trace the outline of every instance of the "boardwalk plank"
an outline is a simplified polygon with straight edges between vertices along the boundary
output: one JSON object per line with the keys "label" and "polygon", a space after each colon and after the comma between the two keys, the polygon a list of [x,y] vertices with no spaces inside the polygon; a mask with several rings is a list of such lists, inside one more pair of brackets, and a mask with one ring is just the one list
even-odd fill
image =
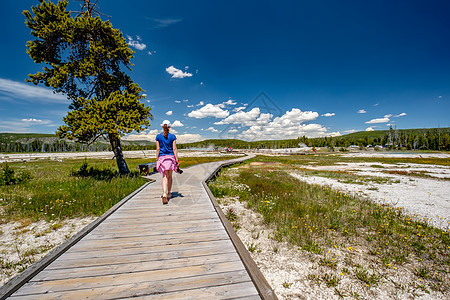
{"label": "boardwalk plank", "polygon": [[[181,299],[181,295],[201,295],[202,289],[210,287],[211,289],[208,296],[214,291],[214,296],[218,296],[214,290],[215,286],[222,290],[222,285],[228,289],[248,289],[249,291],[243,294],[239,292],[239,296],[254,295],[255,291],[246,272],[244,271],[236,271],[232,272],[215,274],[164,280],[156,280],[152,282],[145,282],[103,287],[92,289],[83,289],[59,292],[50,292],[45,295],[33,294],[25,295],[21,295],[20,298],[25,300],[32,299],[46,299],[50,298],[73,299],[89,298],[92,299],[110,299],[112,296],[116,298],[124,298],[149,297],[153,296],[160,297],[165,295],[173,299]],[[217,297],[212,298],[217,299]]]}
{"label": "boardwalk plank", "polygon": [[231,247],[225,247],[221,248],[213,247],[201,248],[199,247],[194,249],[190,248],[185,250],[182,249],[174,251],[170,251],[147,253],[140,251],[123,255],[113,255],[97,257],[86,257],[81,260],[78,258],[64,258],[64,261],[59,261],[54,263],[45,270],[52,270],[73,268],[95,266],[100,266],[110,264],[113,259],[116,264],[123,264],[137,262],[162,261],[174,259],[179,259],[197,257],[203,257],[215,255],[219,255],[231,253],[235,253],[235,249]]}
{"label": "boardwalk plank", "polygon": [[[158,253],[165,252],[169,253],[174,252],[180,252],[184,251],[189,250],[201,249],[212,245],[211,247],[215,247],[215,245],[223,245],[222,247],[218,246],[219,251],[226,248],[235,248],[229,239],[222,239],[224,240],[208,241],[199,241],[187,243],[174,244],[170,245],[163,245],[148,247],[121,248],[111,249],[94,249],[91,251],[70,251],[62,255],[60,260],[54,262],[60,261],[68,259],[78,259],[83,260],[89,258],[98,258],[111,256],[132,255],[142,253],[142,254],[151,253]],[[49,265],[50,268],[53,264]]]}
{"label": "boardwalk plank", "polygon": [[155,270],[167,270],[177,268],[182,268],[191,266],[208,266],[214,264],[229,262],[240,262],[239,256],[234,253],[222,253],[214,255],[185,258],[178,258],[163,260],[144,260],[143,258],[136,262],[119,263],[115,258],[111,258],[102,265],[98,266],[78,267],[56,270],[53,269],[41,271],[31,282],[35,282],[67,279],[111,275],[117,274],[134,273]]}
{"label": "boardwalk plank", "polygon": [[214,265],[210,265],[192,266],[177,268],[130,273],[81,278],[76,278],[60,280],[44,281],[37,282],[33,281],[21,288],[15,295],[24,295],[31,294],[67,291],[81,289],[97,288],[111,286],[126,284],[131,284],[144,283],[150,281],[159,281],[179,278],[199,276],[205,274],[212,274],[239,271],[245,270],[241,262],[226,262],[224,263],[218,263]]}

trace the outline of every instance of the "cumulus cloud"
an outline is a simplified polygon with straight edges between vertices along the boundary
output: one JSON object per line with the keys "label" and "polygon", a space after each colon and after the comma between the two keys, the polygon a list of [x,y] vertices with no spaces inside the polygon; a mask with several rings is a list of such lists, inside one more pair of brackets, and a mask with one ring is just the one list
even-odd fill
{"label": "cumulus cloud", "polygon": [[385,123],[390,121],[389,117],[386,117],[389,115],[387,115],[383,118],[376,118],[366,122],[364,123],[368,124]]}
{"label": "cumulus cloud", "polygon": [[206,131],[217,132],[219,131],[213,127],[210,127],[206,129]]}
{"label": "cumulus cloud", "polygon": [[394,116],[396,117],[400,117],[408,115],[405,113],[402,113],[401,114]]}
{"label": "cumulus cloud", "polygon": [[371,126],[365,129],[367,130],[364,131],[374,131],[375,130],[373,126]]}
{"label": "cumulus cloud", "polygon": [[320,115],[316,112],[308,111],[302,111],[296,108],[292,108],[290,111],[286,111],[284,115],[273,119],[273,115],[261,113],[259,108],[254,108],[248,112],[243,112],[241,111],[217,123],[226,124],[240,124],[249,128],[240,132],[233,128],[227,133],[235,133],[237,137],[247,140],[282,139],[290,139],[305,135],[310,137],[327,136],[340,136],[340,132],[333,132],[329,133],[326,128],[319,124],[301,124],[305,122],[317,119]]}
{"label": "cumulus cloud", "polygon": [[238,112],[245,109],[247,107],[243,106],[240,106],[242,107],[238,107],[232,110],[235,112]]}
{"label": "cumulus cloud", "polygon": [[230,114],[227,110],[223,110],[220,106],[221,106],[221,104],[215,105],[210,104],[206,104],[206,105],[197,110],[191,111],[188,115],[189,117],[194,118],[200,119],[208,117],[225,118]]}
{"label": "cumulus cloud", "polygon": [[260,125],[268,123],[272,119],[273,115],[269,114],[261,114],[260,108],[256,107],[249,111],[240,111],[235,114],[231,115],[224,119],[218,122],[213,123],[217,125],[232,124],[240,124],[244,126],[250,126],[259,124]]}
{"label": "cumulus cloud", "polygon": [[[142,140],[155,141],[156,137],[156,135],[160,133],[160,130],[154,129],[143,132],[135,134],[131,134],[123,138],[126,140]],[[176,134],[177,139],[177,143],[186,143],[200,141],[205,139],[200,135],[198,134],[177,134],[177,130],[171,129],[170,132]],[[174,124],[177,122],[175,120]]]}
{"label": "cumulus cloud", "polygon": [[174,67],[175,66],[171,66],[166,68],[166,72],[173,76],[170,78],[180,78],[191,77],[192,75],[192,73],[184,72],[181,70]]}
{"label": "cumulus cloud", "polygon": [[180,134],[176,135],[177,139],[177,143],[189,143],[196,142],[206,139],[199,134]]}
{"label": "cumulus cloud", "polygon": [[362,114],[367,113],[367,111],[363,109],[360,109],[360,111],[359,109],[357,113]]}
{"label": "cumulus cloud", "polygon": [[[128,42],[126,43],[130,46],[136,49],[141,51],[146,49],[147,47],[147,45],[143,43],[141,38],[140,36],[136,36],[136,39],[132,39],[134,38],[128,35],[127,36]],[[151,55],[151,52],[148,53]]]}
{"label": "cumulus cloud", "polygon": [[234,101],[230,99],[230,100],[227,101],[222,103],[222,105],[234,105],[238,104]]}
{"label": "cumulus cloud", "polygon": [[180,103],[182,102],[179,100],[175,100],[174,102],[179,104]]}
{"label": "cumulus cloud", "polygon": [[156,135],[160,133],[160,131],[156,129],[152,129],[154,130],[149,130],[134,134],[130,134],[124,137],[123,139],[126,140],[144,140],[155,141],[156,137]]}
{"label": "cumulus cloud", "polygon": [[335,113],[324,113],[326,114],[322,114],[322,116],[326,117],[330,117],[335,115]]}
{"label": "cumulus cloud", "polygon": [[203,100],[202,102],[201,100],[198,105],[197,103],[197,106],[203,106],[204,104]]}
{"label": "cumulus cloud", "polygon": [[32,102],[57,103],[65,103],[60,100],[68,100],[65,96],[61,94],[56,94],[50,89],[42,87],[36,86],[31,83],[26,83],[18,82],[7,79],[0,78],[0,94],[9,97],[16,98],[27,101]]}
{"label": "cumulus cloud", "polygon": [[185,125],[183,124],[178,120],[175,120],[172,125],[172,127],[182,127]]}
{"label": "cumulus cloud", "polygon": [[171,116],[173,113],[173,111],[168,111],[167,110],[166,115]]}

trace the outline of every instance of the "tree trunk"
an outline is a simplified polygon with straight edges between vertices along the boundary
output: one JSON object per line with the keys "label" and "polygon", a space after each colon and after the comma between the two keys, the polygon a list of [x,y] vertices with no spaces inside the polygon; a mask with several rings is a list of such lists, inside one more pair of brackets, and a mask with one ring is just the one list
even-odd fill
{"label": "tree trunk", "polygon": [[124,158],[122,151],[120,140],[117,136],[109,135],[109,138],[112,149],[115,155],[118,168],[121,175],[126,175],[130,173],[129,169]]}

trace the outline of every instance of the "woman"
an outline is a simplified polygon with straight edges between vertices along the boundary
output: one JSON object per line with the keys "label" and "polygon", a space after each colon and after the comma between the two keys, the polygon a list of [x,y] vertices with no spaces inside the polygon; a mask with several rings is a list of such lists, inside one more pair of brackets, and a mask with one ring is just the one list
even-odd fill
{"label": "woman", "polygon": [[162,199],[163,204],[167,204],[171,196],[172,179],[172,175],[173,171],[177,169],[179,165],[178,159],[178,155],[176,145],[176,136],[168,132],[171,126],[171,122],[165,119],[161,125],[163,129],[163,133],[158,134],[156,137],[156,147],[157,171],[163,176],[162,183],[163,192]]}

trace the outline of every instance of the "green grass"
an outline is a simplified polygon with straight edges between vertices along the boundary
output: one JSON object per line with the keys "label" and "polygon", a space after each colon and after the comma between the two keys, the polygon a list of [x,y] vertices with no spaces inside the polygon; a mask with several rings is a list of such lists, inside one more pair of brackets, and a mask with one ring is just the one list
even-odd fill
{"label": "green grass", "polygon": [[280,156],[263,156],[265,161],[277,162],[290,165],[298,165],[302,166],[312,164],[316,166],[335,165],[339,163],[372,163],[397,164],[413,163],[416,164],[429,164],[446,166],[450,166],[450,160],[446,158],[429,157],[427,158],[413,157],[415,158],[401,157],[345,157],[339,154],[318,154],[314,155],[295,155],[278,157]]}
{"label": "green grass", "polygon": [[358,184],[363,185],[368,183],[387,184],[397,183],[400,181],[386,177],[370,176],[364,175],[366,176],[361,176],[352,172],[344,171],[317,170],[310,170],[306,168],[300,168],[300,171],[305,175],[314,176],[318,176],[333,179],[343,183]]}
{"label": "green grass", "polygon": [[[292,158],[278,158],[259,157],[249,161],[240,167],[222,171],[219,177],[209,185],[215,197],[239,197],[240,201],[245,201],[250,209],[254,210],[262,215],[266,224],[275,230],[273,238],[280,241],[284,240],[304,250],[321,255],[325,255],[337,249],[346,255],[342,257],[326,257],[319,263],[332,269],[336,267],[330,259],[339,259],[350,258],[355,248],[363,248],[369,259],[381,269],[392,269],[400,266],[407,268],[414,264],[422,267],[416,274],[425,274],[422,268],[434,270],[433,276],[426,279],[431,282],[443,284],[448,273],[450,241],[448,232],[430,226],[426,223],[404,214],[402,210],[379,204],[318,185],[311,185],[293,178],[285,171],[289,164],[273,163],[278,160],[282,162],[291,162]],[[374,285],[378,279],[378,274],[370,273],[352,264],[352,260],[348,259],[347,267],[352,270],[353,275],[368,285]],[[334,277],[322,278],[331,287],[334,283]]]}
{"label": "green grass", "polygon": [[[60,219],[90,216],[98,216],[102,214],[126,196],[147,182],[137,174],[138,165],[156,160],[152,159],[127,159],[128,166],[133,172],[132,176],[121,177],[118,174],[115,160],[95,159],[87,159],[88,164],[96,169],[103,170],[104,177],[85,177],[71,176],[72,172],[80,169],[85,160],[67,160],[60,162],[53,160],[43,160],[32,162],[7,164],[18,174],[27,170],[31,173],[32,179],[22,183],[0,187],[0,197],[1,215],[0,222],[4,223],[9,221],[29,219],[33,221],[44,219],[48,221]],[[230,157],[188,157],[180,159],[182,169],[195,164],[227,159]]]}

